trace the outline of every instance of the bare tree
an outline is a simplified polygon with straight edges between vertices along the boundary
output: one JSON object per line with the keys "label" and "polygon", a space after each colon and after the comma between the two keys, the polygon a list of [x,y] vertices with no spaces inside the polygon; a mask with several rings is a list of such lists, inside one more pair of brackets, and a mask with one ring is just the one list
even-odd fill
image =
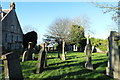
{"label": "bare tree", "polygon": [[[111,3],[101,3],[93,2],[93,4],[97,7],[101,8],[103,11],[103,13],[108,13],[112,12],[112,18],[111,19],[115,22],[114,25],[112,24],[112,29],[111,26],[109,28],[113,30],[117,29],[118,32],[120,32],[120,26],[119,28],[120,22],[120,18],[119,20],[120,16],[120,1],[113,4]],[[115,25],[116,23],[117,25],[116,27]]]}
{"label": "bare tree", "polygon": [[48,33],[52,36],[63,40],[68,41],[69,39],[69,37],[72,24],[73,25],[71,20],[67,18],[57,18],[53,23],[53,24],[49,26],[49,28]]}
{"label": "bare tree", "polygon": [[[59,46],[62,45],[62,49],[63,50],[65,50],[64,49],[66,41],[67,42],[69,42],[70,38],[70,35],[71,27],[73,24],[73,23],[70,19],[66,18],[57,18],[49,27],[48,34],[49,32],[49,36],[51,36],[51,37],[56,39],[59,44]],[[62,51],[62,56],[61,59],[64,60],[65,60],[65,56],[64,52],[65,51]],[[58,53],[58,57],[60,57],[59,51]],[[62,44],[61,43],[62,41]]]}
{"label": "bare tree", "polygon": [[104,3],[106,2],[102,3],[94,2],[92,3],[97,7],[102,9],[103,11],[103,13],[107,13],[112,12],[113,13],[112,20],[117,21],[118,19],[119,16],[120,18],[120,10],[119,12],[120,8],[120,2],[119,2],[115,4],[109,3]]}
{"label": "bare tree", "polygon": [[109,31],[113,30],[114,31],[118,31],[118,24],[114,22],[112,23],[109,25],[108,24],[108,29]]}
{"label": "bare tree", "polygon": [[89,17],[86,15],[81,15],[83,16],[79,16],[72,19],[74,20],[72,20],[75,25],[82,26],[84,29],[86,33],[93,33],[93,34],[95,33],[91,30],[90,26],[91,28],[90,24],[91,24]]}
{"label": "bare tree", "polygon": [[[56,40],[60,46],[61,43],[62,48],[62,52],[63,54],[61,55],[64,55],[64,51],[65,53],[64,48],[66,43],[70,42],[71,37],[70,36],[71,30],[73,25],[83,26],[84,29],[85,27],[86,32],[88,29],[88,32],[90,27],[89,24],[89,20],[87,16],[83,16],[79,17],[76,17],[72,19],[66,18],[58,18],[50,25],[48,29],[48,33],[47,37],[50,36],[49,38],[53,38],[56,39]],[[58,58],[59,56],[59,50],[58,52]],[[63,59],[64,61],[64,58]]]}

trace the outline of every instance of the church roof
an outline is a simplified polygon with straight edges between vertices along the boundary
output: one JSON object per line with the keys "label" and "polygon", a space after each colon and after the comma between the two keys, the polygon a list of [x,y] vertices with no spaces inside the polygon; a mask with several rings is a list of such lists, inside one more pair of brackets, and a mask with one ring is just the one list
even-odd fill
{"label": "church roof", "polygon": [[2,11],[0,15],[1,15],[2,20],[7,16],[12,9],[15,9],[15,5],[16,4],[12,3],[11,2],[10,7],[9,9],[4,9],[0,10]]}
{"label": "church roof", "polygon": [[12,9],[4,9],[6,10],[2,10],[1,16],[2,20],[6,17],[11,10]]}

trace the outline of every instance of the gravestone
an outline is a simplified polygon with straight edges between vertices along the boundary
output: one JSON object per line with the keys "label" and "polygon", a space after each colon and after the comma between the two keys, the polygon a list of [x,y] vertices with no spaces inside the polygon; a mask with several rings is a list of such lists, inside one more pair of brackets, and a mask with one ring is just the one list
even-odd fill
{"label": "gravestone", "polygon": [[32,54],[32,58],[34,61],[35,57],[35,53]]}
{"label": "gravestone", "polygon": [[3,55],[1,56],[3,57],[1,57],[3,61],[4,65],[4,71],[5,79],[12,80],[23,80],[22,70],[20,64],[19,58],[19,54],[11,52]]}
{"label": "gravestone", "polygon": [[27,56],[27,60],[32,60],[33,48],[33,44],[34,43],[30,42],[28,44]]}
{"label": "gravestone", "polygon": [[44,48],[43,46],[38,55],[38,59],[36,72],[38,74],[42,72],[47,66],[47,51],[45,46],[44,44]]}
{"label": "gravestone", "polygon": [[77,46],[75,45],[73,45],[73,51],[77,51]]}
{"label": "gravestone", "polygon": [[27,59],[26,58],[27,50],[25,50],[22,57],[22,62],[26,61]]}
{"label": "gravestone", "polygon": [[86,50],[86,59],[85,68],[92,70],[93,70],[92,59],[92,53],[91,55],[92,51],[92,47],[90,43],[89,44],[89,39],[90,35],[88,33],[87,37],[87,41]]}
{"label": "gravestone", "polygon": [[29,60],[32,60],[34,50],[33,49],[33,44],[34,43],[30,42],[28,44],[28,49],[24,51],[22,59],[22,62]]}
{"label": "gravestone", "polygon": [[62,49],[62,53],[61,60],[65,60],[65,41],[63,39]]}
{"label": "gravestone", "polygon": [[108,38],[109,45],[108,43],[109,47],[109,52],[108,57],[109,55],[108,60],[108,65],[106,69],[106,75],[110,76],[117,79],[120,79],[120,50],[118,46],[118,40],[120,40],[120,33],[113,31],[111,31],[110,34],[110,35]]}

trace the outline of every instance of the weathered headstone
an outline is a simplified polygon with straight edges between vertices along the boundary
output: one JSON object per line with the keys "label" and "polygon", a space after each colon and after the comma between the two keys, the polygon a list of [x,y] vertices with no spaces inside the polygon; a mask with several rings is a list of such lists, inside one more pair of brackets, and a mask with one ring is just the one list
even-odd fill
{"label": "weathered headstone", "polygon": [[35,57],[35,53],[32,54],[32,58],[34,61]]}
{"label": "weathered headstone", "polygon": [[62,54],[61,59],[64,60],[65,60],[65,41],[63,39],[62,50]]}
{"label": "weathered headstone", "polygon": [[33,44],[34,43],[30,42],[28,44],[27,56],[27,60],[32,60],[33,48]]}
{"label": "weathered headstone", "polygon": [[3,57],[1,57],[3,61],[4,65],[4,74],[6,79],[13,80],[23,80],[22,70],[20,64],[19,58],[19,54],[11,52],[3,55],[1,56]]}
{"label": "weathered headstone", "polygon": [[118,46],[118,40],[120,40],[120,33],[113,31],[111,31],[110,34],[109,38],[108,36],[109,48],[109,52],[108,56],[109,54],[108,61],[108,65],[106,69],[106,75],[110,76],[114,78],[120,79],[120,50]]}
{"label": "weathered headstone", "polygon": [[28,50],[24,51],[22,58],[22,62],[26,61],[26,57],[27,51]]}
{"label": "weathered headstone", "polygon": [[76,45],[73,45],[73,51],[77,51],[78,50]]}
{"label": "weathered headstone", "polygon": [[29,60],[32,60],[32,56],[34,51],[33,47],[33,43],[31,42],[29,42],[28,45],[28,49],[25,51],[24,51],[22,59],[22,62]]}
{"label": "weathered headstone", "polygon": [[47,66],[47,51],[45,46],[44,44],[44,48],[43,46],[38,55],[38,59],[36,72],[38,74],[42,72]]}
{"label": "weathered headstone", "polygon": [[87,41],[86,50],[86,59],[85,68],[92,70],[93,70],[92,59],[92,53],[91,55],[92,51],[92,47],[90,43],[89,44],[89,39],[90,35],[88,33],[87,37]]}

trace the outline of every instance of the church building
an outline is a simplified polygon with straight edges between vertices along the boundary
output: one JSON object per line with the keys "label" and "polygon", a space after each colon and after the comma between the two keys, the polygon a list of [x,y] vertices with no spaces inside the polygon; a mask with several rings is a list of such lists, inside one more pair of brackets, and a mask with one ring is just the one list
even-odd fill
{"label": "church building", "polygon": [[20,50],[22,48],[23,38],[23,32],[20,25],[17,15],[15,9],[15,3],[14,2],[10,3],[10,8],[8,9],[2,9],[2,6],[0,10],[2,11],[1,12],[0,14],[1,14],[0,18],[1,16],[2,28],[2,49],[5,50]]}

